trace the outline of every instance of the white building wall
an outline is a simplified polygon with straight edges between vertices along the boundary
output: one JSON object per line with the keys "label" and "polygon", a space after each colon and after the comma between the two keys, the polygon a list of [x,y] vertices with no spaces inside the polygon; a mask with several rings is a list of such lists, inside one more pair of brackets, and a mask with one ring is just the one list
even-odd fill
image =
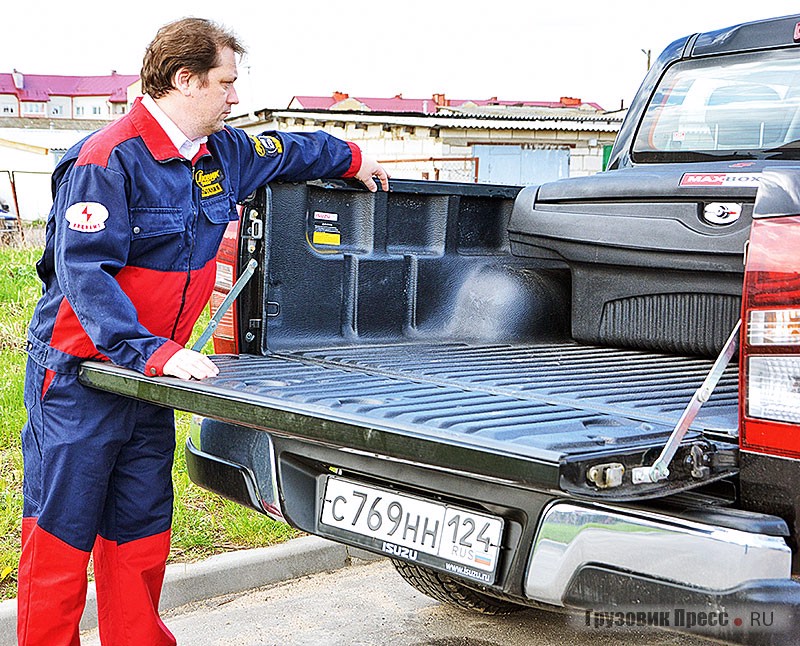
{"label": "white building wall", "polygon": [[67,149],[89,134],[89,130],[36,129],[30,128],[0,128],[0,196],[13,207],[11,183],[13,177],[21,217],[25,220],[41,220],[46,218],[51,206],[51,174],[60,155]]}
{"label": "white building wall", "polygon": [[51,153],[43,154],[10,148],[0,141],[0,171],[4,171],[8,170],[30,172],[52,172],[55,165],[55,159]]}
{"label": "white building wall", "polygon": [[16,208],[13,199],[14,192],[11,183],[13,178],[21,218],[25,221],[42,221],[46,219],[52,205],[51,192],[50,193],[51,176],[49,172],[25,172],[19,171],[12,173],[0,170],[0,197],[4,203],[8,204],[12,212],[16,213]]}
{"label": "white building wall", "polygon": [[[603,156],[603,145],[597,145],[576,147],[572,156],[570,164],[570,176],[574,177],[592,175],[602,170]],[[613,141],[607,141],[608,145]]]}
{"label": "white building wall", "polygon": [[52,96],[48,105],[48,116],[56,118],[64,118],[66,119],[71,118],[72,105],[72,101],[70,97],[60,96]]}
{"label": "white building wall", "polygon": [[616,133],[587,130],[526,130],[507,126],[495,128],[436,128],[385,123],[365,123],[336,121],[336,115],[331,115],[331,121],[315,120],[298,115],[275,120],[270,124],[239,125],[254,135],[268,129],[299,131],[324,130],[338,137],[356,143],[367,153],[385,164],[392,176],[401,178],[455,179],[446,175],[452,174],[460,181],[471,181],[464,161],[441,162],[439,158],[473,159],[475,154],[472,146],[480,144],[524,146],[552,146],[569,148],[569,172],[571,177],[591,175],[602,170],[603,146],[613,144]]}
{"label": "white building wall", "polygon": [[19,108],[17,97],[14,95],[4,94],[0,94],[0,117],[6,117],[19,116],[18,112]]}

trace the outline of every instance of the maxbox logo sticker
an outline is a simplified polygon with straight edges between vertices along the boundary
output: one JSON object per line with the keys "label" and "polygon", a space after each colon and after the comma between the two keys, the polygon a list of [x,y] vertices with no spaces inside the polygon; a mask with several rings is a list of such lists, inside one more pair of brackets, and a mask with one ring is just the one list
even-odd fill
{"label": "maxbox logo sticker", "polygon": [[65,213],[65,217],[69,224],[69,229],[84,232],[96,232],[105,228],[105,222],[108,218],[109,214],[107,209],[104,205],[94,202],[80,202],[69,207]]}
{"label": "maxbox logo sticker", "polygon": [[760,179],[760,173],[686,173],[682,175],[679,185],[683,187],[736,186],[749,186],[758,187]]}

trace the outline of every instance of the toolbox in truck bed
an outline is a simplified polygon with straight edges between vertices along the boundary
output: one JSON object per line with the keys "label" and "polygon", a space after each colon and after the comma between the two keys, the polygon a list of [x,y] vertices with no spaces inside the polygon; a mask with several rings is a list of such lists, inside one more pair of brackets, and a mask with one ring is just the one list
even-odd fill
{"label": "toolbox in truck bed", "polygon": [[[514,255],[551,260],[569,267],[572,279],[571,329],[573,338],[589,343],[634,347],[670,352],[716,356],[740,315],[744,246],[748,237],[757,182],[748,182],[734,188],[687,185],[683,180],[686,166],[662,164],[657,173],[646,167],[627,168],[600,178],[596,176],[569,179],[539,187],[528,187],[519,194],[509,224],[509,238]],[[761,171],[763,164],[753,163],[746,176]],[[725,218],[713,217],[721,210],[729,215]]]}

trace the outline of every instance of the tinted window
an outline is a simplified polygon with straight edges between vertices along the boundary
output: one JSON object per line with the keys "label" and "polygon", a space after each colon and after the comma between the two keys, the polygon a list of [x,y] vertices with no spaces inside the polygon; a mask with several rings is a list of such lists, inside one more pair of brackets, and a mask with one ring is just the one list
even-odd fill
{"label": "tinted window", "polygon": [[800,56],[796,49],[732,55],[677,63],[665,73],[645,113],[634,143],[634,160],[639,161],[679,161],[690,158],[749,156],[754,157],[769,156],[777,153],[795,155],[800,151],[795,144],[800,138]]}

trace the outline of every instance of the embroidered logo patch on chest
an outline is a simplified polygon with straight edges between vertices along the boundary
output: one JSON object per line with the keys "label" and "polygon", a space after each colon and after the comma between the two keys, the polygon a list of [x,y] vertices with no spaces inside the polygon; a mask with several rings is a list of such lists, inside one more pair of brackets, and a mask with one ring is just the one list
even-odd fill
{"label": "embroidered logo patch on chest", "polygon": [[65,217],[69,224],[69,229],[84,232],[96,232],[105,228],[105,222],[108,218],[109,214],[107,209],[104,205],[94,202],[79,202],[69,207],[65,213]]}
{"label": "embroidered logo patch on chest", "polygon": [[199,169],[195,173],[194,177],[196,184],[201,188],[201,199],[207,198],[224,192],[221,183],[224,178],[224,174],[221,169],[217,169],[206,171]]}

